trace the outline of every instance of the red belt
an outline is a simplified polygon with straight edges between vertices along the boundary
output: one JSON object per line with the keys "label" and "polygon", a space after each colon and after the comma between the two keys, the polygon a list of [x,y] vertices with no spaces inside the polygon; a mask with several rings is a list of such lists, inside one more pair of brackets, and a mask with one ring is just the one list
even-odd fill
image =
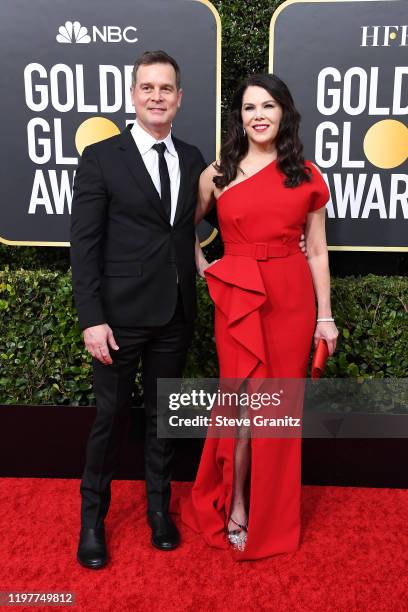
{"label": "red belt", "polygon": [[257,260],[263,261],[272,258],[286,257],[300,251],[298,244],[289,245],[265,243],[244,243],[224,242],[224,254],[227,255],[251,257]]}

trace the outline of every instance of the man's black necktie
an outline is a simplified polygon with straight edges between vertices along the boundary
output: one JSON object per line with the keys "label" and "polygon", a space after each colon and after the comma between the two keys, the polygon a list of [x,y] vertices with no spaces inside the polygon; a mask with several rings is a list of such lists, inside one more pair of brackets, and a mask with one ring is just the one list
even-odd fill
{"label": "man's black necktie", "polygon": [[167,165],[164,154],[166,150],[166,145],[162,142],[153,145],[153,149],[157,150],[159,157],[159,168],[161,195],[161,200],[167,217],[170,222],[171,216],[171,197],[170,178]]}

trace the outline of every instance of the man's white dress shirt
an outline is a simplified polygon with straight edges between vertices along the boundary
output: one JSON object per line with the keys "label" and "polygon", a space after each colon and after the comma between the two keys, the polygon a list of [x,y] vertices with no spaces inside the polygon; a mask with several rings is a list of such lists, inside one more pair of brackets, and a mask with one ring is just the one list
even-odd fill
{"label": "man's white dress shirt", "polygon": [[178,155],[171,137],[171,130],[165,139],[157,140],[142,128],[136,120],[131,128],[131,132],[146,167],[151,177],[157,191],[161,196],[159,166],[159,157],[157,151],[152,148],[155,143],[163,142],[166,146],[166,150],[164,154],[168,169],[170,178],[171,198],[171,213],[170,222],[173,226],[176,211],[180,182],[180,171]]}

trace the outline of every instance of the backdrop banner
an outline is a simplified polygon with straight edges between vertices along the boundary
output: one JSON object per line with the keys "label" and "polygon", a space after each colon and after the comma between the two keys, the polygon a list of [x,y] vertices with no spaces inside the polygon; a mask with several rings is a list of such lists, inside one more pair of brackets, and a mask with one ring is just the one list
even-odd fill
{"label": "backdrop banner", "polygon": [[209,162],[215,159],[220,131],[220,21],[217,13],[207,0],[121,0],[115,3],[108,0],[63,0],[55,3],[50,0],[2,0],[0,7],[0,51],[2,59],[1,135],[2,145],[0,164],[0,241],[10,244],[53,245],[68,245],[73,181],[80,155],[86,145],[118,133],[135,117],[129,94],[133,61],[146,50],[164,49],[177,60],[181,69],[184,94],[182,108],[176,119],[173,131],[176,136],[198,146]]}
{"label": "backdrop banner", "polygon": [[408,147],[408,13],[406,0],[288,0],[273,14],[270,30],[270,69],[288,84],[302,117],[301,137],[305,145],[305,155],[320,166],[330,189],[332,198],[327,207],[327,224],[328,242],[332,250],[408,250],[408,180],[407,169]]}

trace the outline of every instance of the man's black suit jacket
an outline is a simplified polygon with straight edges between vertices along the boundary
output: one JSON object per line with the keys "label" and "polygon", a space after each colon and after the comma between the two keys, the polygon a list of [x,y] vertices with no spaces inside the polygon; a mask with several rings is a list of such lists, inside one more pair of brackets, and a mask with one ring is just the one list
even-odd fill
{"label": "man's black suit jacket", "polygon": [[75,178],[71,229],[71,259],[74,297],[82,329],[107,322],[114,326],[158,326],[166,324],[173,315],[177,299],[177,278],[180,285],[186,318],[192,321],[196,308],[194,246],[195,240],[194,215],[196,206],[199,176],[206,164],[198,148],[172,137],[179,157],[180,173],[180,188],[173,227],[166,217],[163,205],[147,170],[128,126],[121,134],[86,147]]}

